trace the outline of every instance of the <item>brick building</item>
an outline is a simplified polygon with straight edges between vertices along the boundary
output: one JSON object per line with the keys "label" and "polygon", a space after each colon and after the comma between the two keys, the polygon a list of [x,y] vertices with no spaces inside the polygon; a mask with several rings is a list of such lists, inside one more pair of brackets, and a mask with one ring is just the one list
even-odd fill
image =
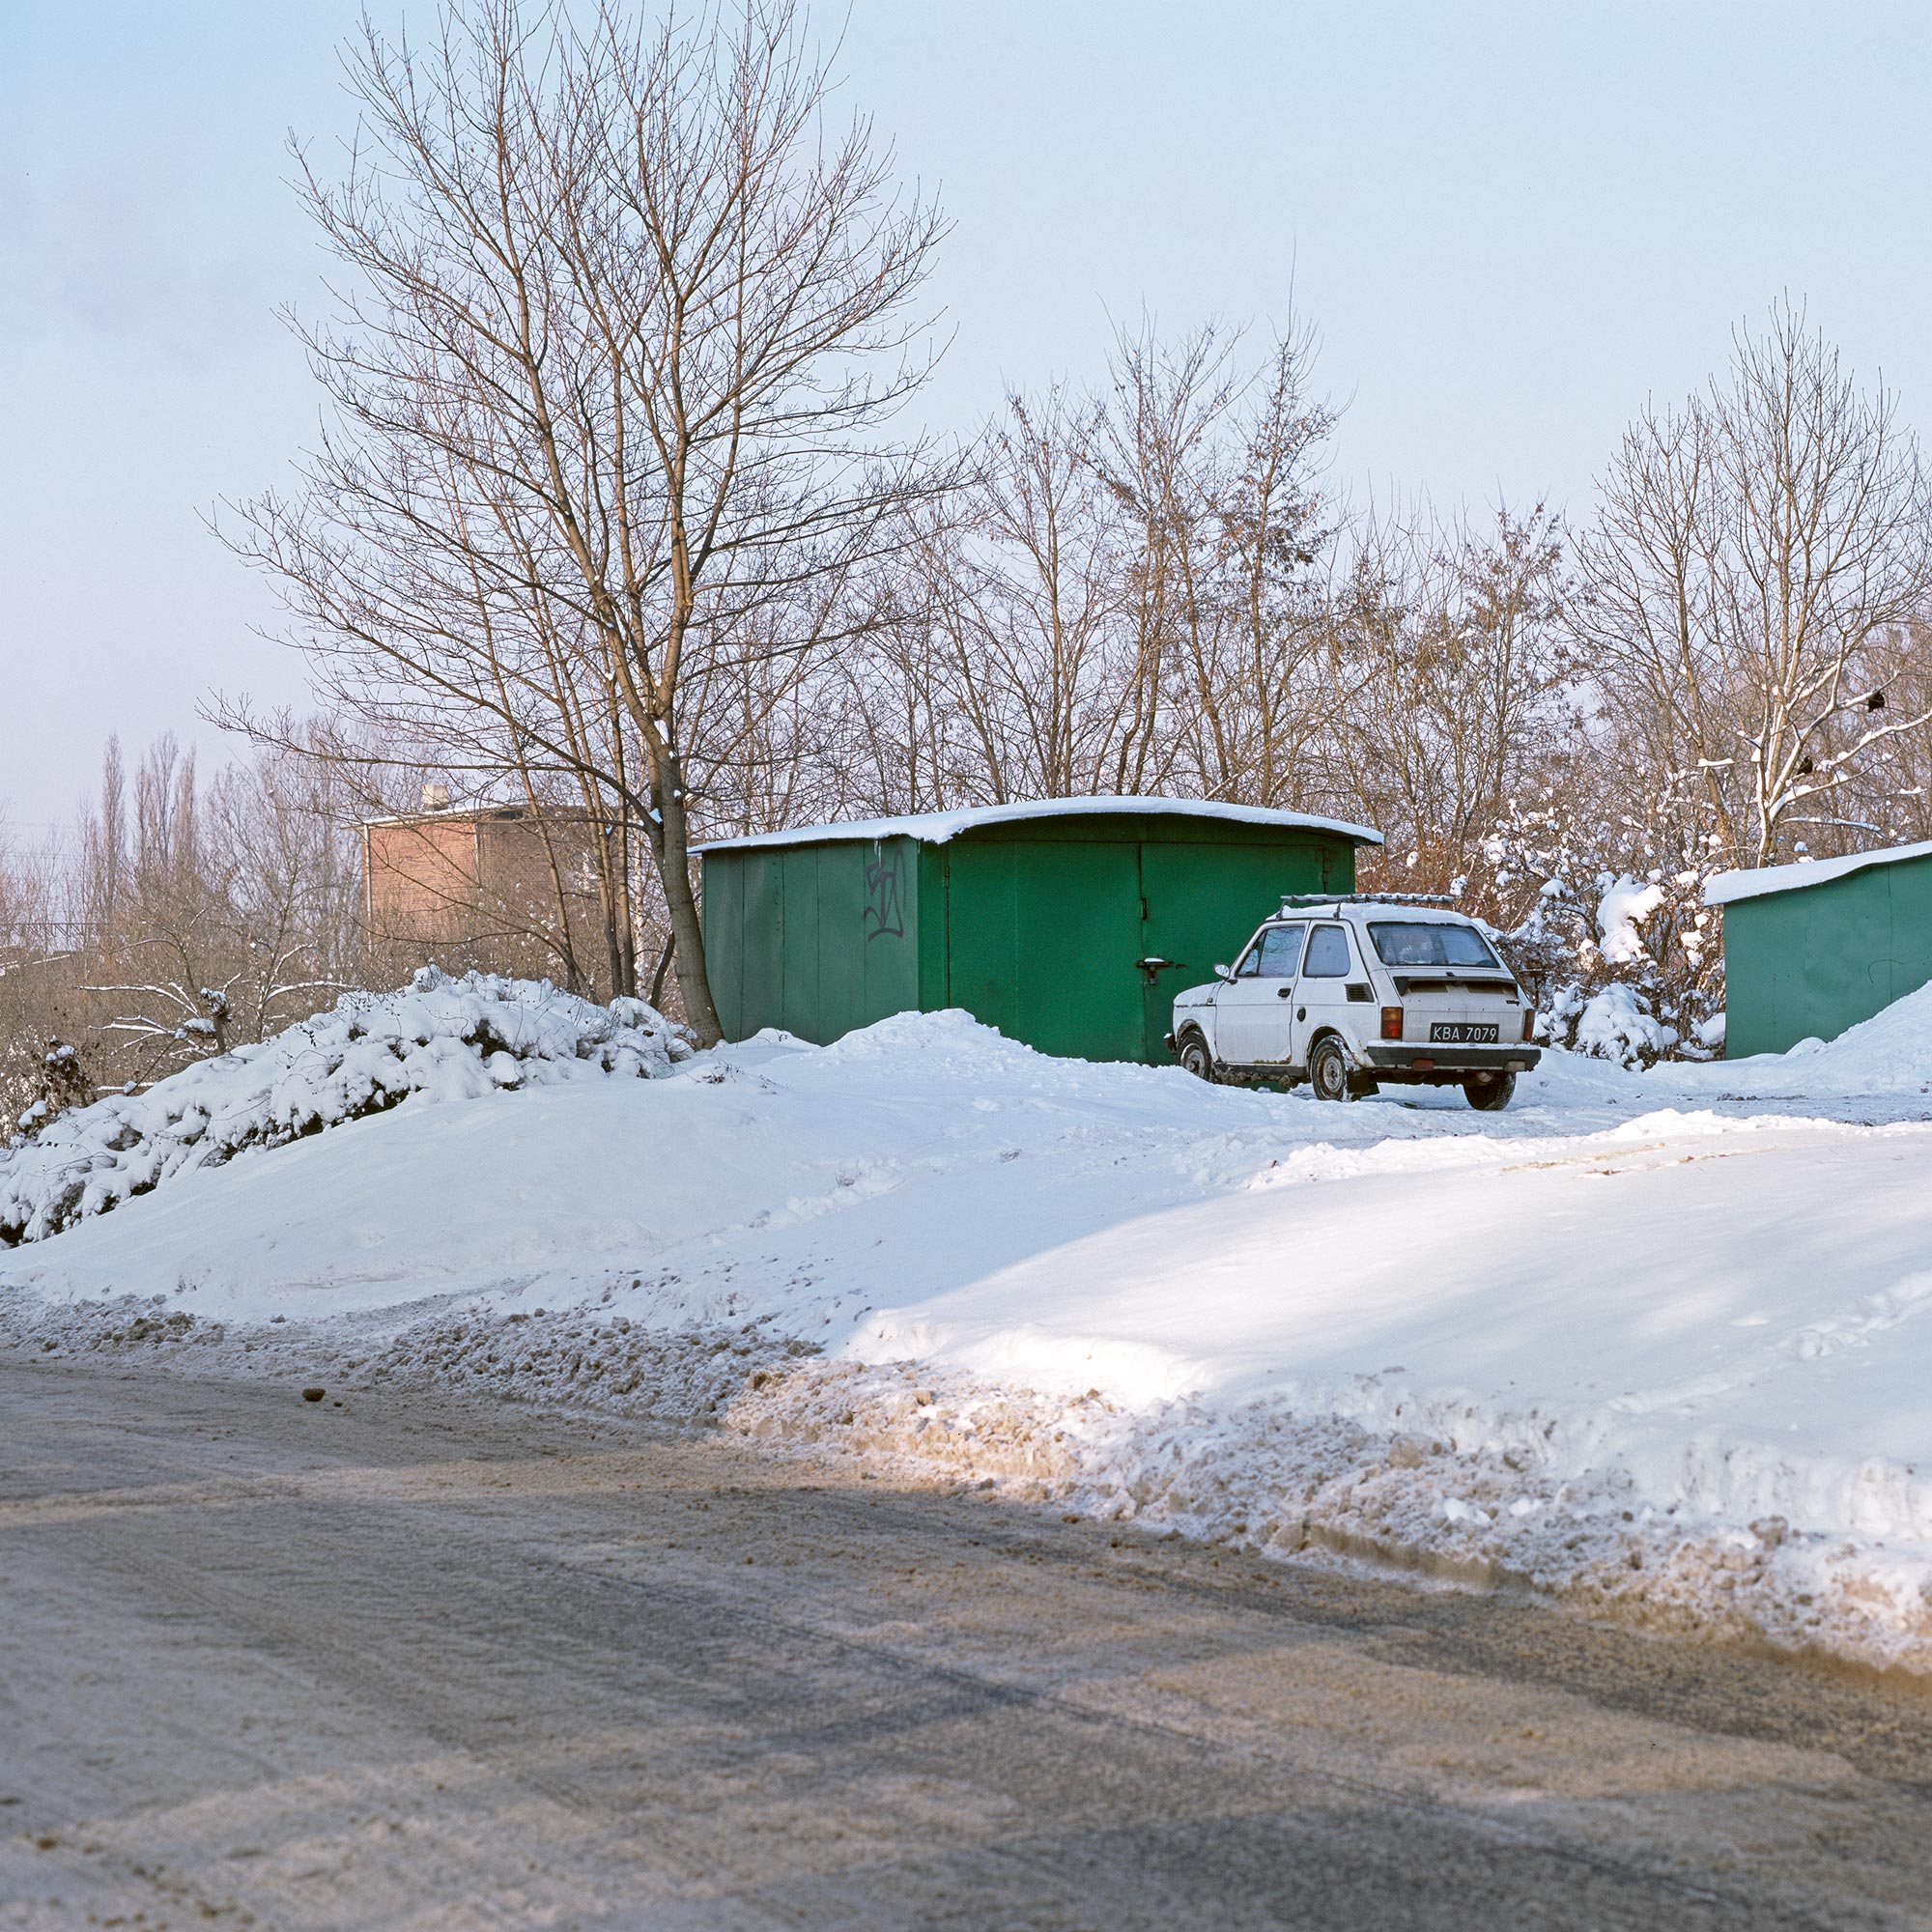
{"label": "brick building", "polygon": [[449,806],[444,786],[424,785],[422,810],[364,822],[361,828],[366,924],[378,942],[434,950],[450,963],[559,978],[565,932],[581,959],[595,958],[582,950],[601,926],[594,822],[582,813],[547,811],[540,819],[524,805]]}

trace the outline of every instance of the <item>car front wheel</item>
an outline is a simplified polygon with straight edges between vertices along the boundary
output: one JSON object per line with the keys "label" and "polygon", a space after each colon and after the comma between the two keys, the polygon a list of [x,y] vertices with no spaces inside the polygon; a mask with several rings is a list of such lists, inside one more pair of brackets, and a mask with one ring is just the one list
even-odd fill
{"label": "car front wheel", "polygon": [[1309,1083],[1314,1098],[1339,1102],[1352,1097],[1348,1061],[1340,1041],[1331,1036],[1321,1040],[1314,1049],[1309,1065]]}
{"label": "car front wheel", "polygon": [[1179,1063],[1183,1069],[1198,1078],[1210,1083],[1215,1079],[1212,1057],[1204,1038],[1199,1034],[1189,1033],[1181,1041],[1179,1054]]}
{"label": "car front wheel", "polygon": [[1471,1077],[1463,1082],[1463,1091],[1470,1106],[1482,1111],[1500,1111],[1508,1106],[1515,1091],[1516,1077],[1511,1071],[1498,1074]]}

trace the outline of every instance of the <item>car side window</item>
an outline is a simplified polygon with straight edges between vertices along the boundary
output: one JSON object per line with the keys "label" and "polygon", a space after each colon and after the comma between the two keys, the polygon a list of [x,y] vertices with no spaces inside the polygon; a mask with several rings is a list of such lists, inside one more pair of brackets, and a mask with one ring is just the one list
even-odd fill
{"label": "car side window", "polygon": [[1250,946],[1234,968],[1233,978],[1252,977],[1256,976],[1260,968],[1261,946],[1258,942]]}
{"label": "car side window", "polygon": [[1271,927],[1262,936],[1258,972],[1262,978],[1292,980],[1296,976],[1306,926],[1296,923]]}
{"label": "car side window", "polygon": [[1311,978],[1346,978],[1350,968],[1350,955],[1346,933],[1340,925],[1319,925],[1314,930],[1308,944],[1305,976]]}

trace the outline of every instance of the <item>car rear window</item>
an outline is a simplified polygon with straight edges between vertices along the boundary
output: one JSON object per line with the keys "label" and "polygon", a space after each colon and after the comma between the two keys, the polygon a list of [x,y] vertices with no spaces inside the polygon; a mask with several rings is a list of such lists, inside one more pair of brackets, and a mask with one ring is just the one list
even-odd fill
{"label": "car rear window", "polygon": [[1384,966],[1435,967],[1460,966],[1495,967],[1500,964],[1481,934],[1474,927],[1457,923],[1372,923],[1368,928],[1378,954]]}

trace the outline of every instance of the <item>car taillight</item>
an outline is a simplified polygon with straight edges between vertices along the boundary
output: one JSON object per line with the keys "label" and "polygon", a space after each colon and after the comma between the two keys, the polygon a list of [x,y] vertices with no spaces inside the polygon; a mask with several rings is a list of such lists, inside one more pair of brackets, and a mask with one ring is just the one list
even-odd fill
{"label": "car taillight", "polygon": [[1526,1043],[1533,1039],[1535,1009],[1527,1007],[1523,1013],[1521,1039]]}
{"label": "car taillight", "polygon": [[1380,1012],[1380,1037],[1385,1040],[1401,1040],[1404,1033],[1404,1012],[1400,1006],[1381,1008]]}

